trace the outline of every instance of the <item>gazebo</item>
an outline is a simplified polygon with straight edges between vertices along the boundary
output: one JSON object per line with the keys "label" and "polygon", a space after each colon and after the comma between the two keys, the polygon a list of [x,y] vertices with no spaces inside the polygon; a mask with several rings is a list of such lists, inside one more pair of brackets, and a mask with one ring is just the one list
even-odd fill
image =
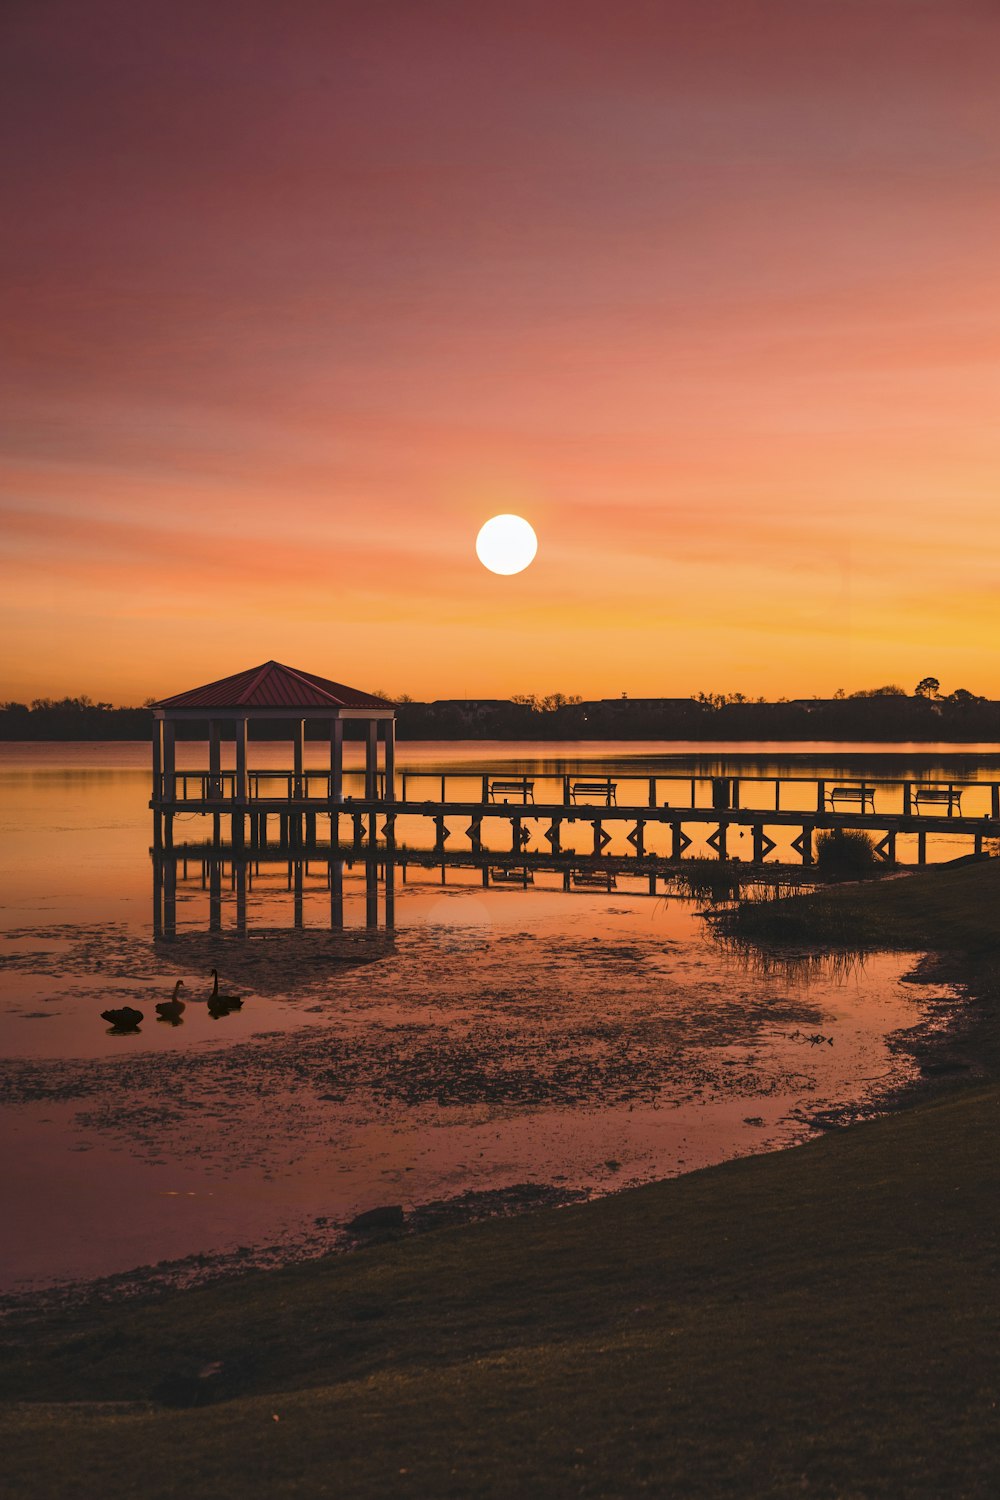
{"label": "gazebo", "polygon": [[[329,810],[334,818],[343,802],[343,743],[345,722],[365,725],[365,803],[395,801],[394,762],[395,706],[387,700],[272,660],[241,672],[154,703],[152,760],[153,784],[152,809],[165,815],[168,843],[173,812],[233,813],[234,838],[242,839],[243,815],[248,812],[315,813],[316,809]],[[251,721],[288,722],[294,762],[287,779],[286,797],[261,799],[248,771],[248,729]],[[196,722],[206,725],[209,761],[205,770],[177,773],[175,757],[176,726]],[[329,773],[321,797],[314,796],[304,766],[307,721],[322,721],[329,744]],[[222,729],[231,727],[235,740],[235,772],[221,772]],[[385,790],[379,796],[380,747]],[[195,783],[196,795],[190,795],[189,779]]]}

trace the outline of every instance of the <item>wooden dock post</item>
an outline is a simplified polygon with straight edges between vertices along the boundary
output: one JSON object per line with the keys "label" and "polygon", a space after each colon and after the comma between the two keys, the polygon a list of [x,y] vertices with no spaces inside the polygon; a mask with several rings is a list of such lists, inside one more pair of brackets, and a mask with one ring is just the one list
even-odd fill
{"label": "wooden dock post", "polygon": [[644,819],[637,819],[634,830],[627,835],[627,841],[632,844],[635,849],[638,858],[643,858],[645,854],[644,833],[646,823]]}
{"label": "wooden dock post", "polygon": [[376,860],[370,858],[366,863],[366,926],[370,929],[378,928],[378,868]]}
{"label": "wooden dock post", "polygon": [[715,832],[709,835],[706,840],[707,845],[716,850],[719,859],[724,861],[727,857],[727,822],[720,822]]}
{"label": "wooden dock post", "polygon": [[302,929],[304,925],[304,867],[301,859],[295,859],[293,866],[294,896],[294,925],[296,929]]}
{"label": "wooden dock post", "polygon": [[339,930],[344,927],[343,882],[343,862],[338,859],[330,859],[328,869],[328,875],[330,894],[330,921],[332,929]]}
{"label": "wooden dock post", "polygon": [[175,859],[168,859],[165,863],[163,869],[163,926],[162,935],[169,939],[176,937],[176,897],[177,871]]}
{"label": "wooden dock post", "polygon": [[221,914],[221,885],[222,863],[220,858],[214,858],[210,861],[209,880],[209,932],[220,932],[222,927]]}
{"label": "wooden dock post", "polygon": [[241,937],[245,937],[247,932],[247,900],[248,874],[246,860],[241,858],[234,863],[234,875],[236,883],[236,926],[237,934]]}
{"label": "wooden dock post", "polygon": [[814,849],[813,845],[814,825],[808,824],[803,826],[800,835],[792,841],[792,848],[799,852],[804,866],[811,866],[814,862]]}

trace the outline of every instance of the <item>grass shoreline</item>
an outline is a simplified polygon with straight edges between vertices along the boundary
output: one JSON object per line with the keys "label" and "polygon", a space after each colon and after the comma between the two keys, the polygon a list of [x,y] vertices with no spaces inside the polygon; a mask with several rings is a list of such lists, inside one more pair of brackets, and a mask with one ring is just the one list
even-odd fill
{"label": "grass shoreline", "polygon": [[[949,974],[963,976],[970,995],[962,1044],[991,1081],[971,1083],[966,1072],[933,1079],[939,1097],[783,1152],[746,1158],[581,1205],[439,1230],[345,1255],[119,1306],[82,1306],[11,1323],[0,1359],[6,1493],[17,1498],[96,1493],[105,1496],[382,1496],[390,1487],[421,1496],[619,1495],[892,1497],[995,1494],[1000,1480],[997,1248],[1000,1237],[1000,1091],[996,1084],[999,861],[744,905],[729,926],[730,939],[802,943],[945,951]],[[175,1409],[164,1402],[204,1398],[207,1404]]]}

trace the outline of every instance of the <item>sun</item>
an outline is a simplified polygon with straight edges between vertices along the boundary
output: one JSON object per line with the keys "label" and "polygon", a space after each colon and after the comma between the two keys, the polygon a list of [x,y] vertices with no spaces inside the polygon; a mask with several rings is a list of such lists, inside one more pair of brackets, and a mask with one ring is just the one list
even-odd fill
{"label": "sun", "polygon": [[531,564],[536,555],[538,544],[534,529],[525,519],[512,514],[500,514],[487,521],[479,531],[476,541],[476,553],[485,567],[496,574],[509,575],[521,572]]}

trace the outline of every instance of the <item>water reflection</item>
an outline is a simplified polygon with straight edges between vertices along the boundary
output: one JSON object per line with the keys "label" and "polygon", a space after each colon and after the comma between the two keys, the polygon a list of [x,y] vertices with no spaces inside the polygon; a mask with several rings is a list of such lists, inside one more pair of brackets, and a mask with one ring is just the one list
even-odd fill
{"label": "water reflection", "polygon": [[812,886],[809,878],[771,877],[765,870],[693,860],[685,867],[635,857],[516,855],[505,857],[495,851],[376,849],[359,858],[356,847],[334,847],[293,854],[284,846],[247,855],[221,844],[152,849],[153,929],[157,942],[168,946],[206,931],[214,939],[263,940],[280,932],[299,933],[325,927],[331,934],[360,930],[391,935],[396,927],[396,891],[433,872],[442,886],[457,882],[486,889],[532,889],[538,875],[550,876],[564,893],[582,892],[655,896],[677,895],[718,906],[765,889],[770,896]]}
{"label": "water reflection", "polygon": [[[703,913],[767,882],[763,871],[685,868],[635,859],[493,853],[325,850],[322,857],[234,860],[223,846],[176,851],[151,869],[160,925],[153,936],[146,776],[128,780],[44,785],[37,796],[5,801],[4,818],[18,823],[3,847],[10,874],[0,955],[0,1036],[7,1059],[3,1096],[12,1147],[0,1159],[0,1191],[16,1229],[0,1250],[0,1283],[107,1272],[166,1258],[272,1245],[276,1258],[329,1246],[339,1224],[378,1204],[425,1205],[475,1194],[598,1193],[803,1138],[828,1113],[869,1109],[913,1067],[887,1040],[928,1018],[932,991],[899,982],[913,957],[877,955],[842,983],[827,958],[802,976],[754,972],[714,940]],[[140,1032],[108,1037],[100,1012],[131,1005],[146,1015]],[[242,1007],[212,1018],[213,968],[220,994],[244,998]],[[176,1025],[159,1014],[174,998],[184,1005]]]}
{"label": "water reflection", "polygon": [[269,913],[276,907],[284,907],[281,926],[300,932],[306,925],[307,898],[312,906],[319,891],[326,898],[326,923],[331,931],[343,931],[352,921],[345,903],[345,878],[359,868],[364,876],[364,927],[391,931],[395,922],[396,861],[389,855],[373,855],[359,863],[340,849],[329,850],[324,858],[290,857],[287,848],[245,856],[224,845],[200,847],[153,851],[153,933],[157,942],[172,943],[178,938],[178,900],[188,910],[188,920],[219,936],[227,930],[242,939],[261,935],[247,913]]}

